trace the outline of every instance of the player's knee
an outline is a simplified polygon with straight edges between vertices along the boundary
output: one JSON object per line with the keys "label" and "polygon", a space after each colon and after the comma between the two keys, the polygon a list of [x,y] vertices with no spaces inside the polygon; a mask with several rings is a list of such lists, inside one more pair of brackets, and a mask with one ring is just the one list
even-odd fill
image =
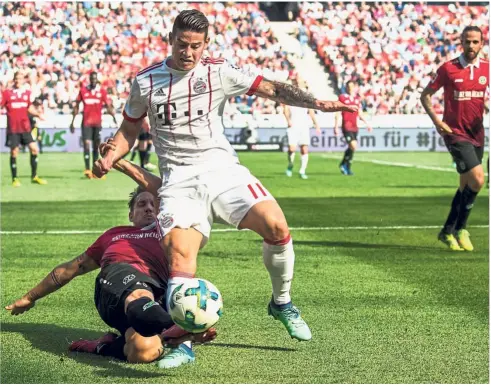
{"label": "player's knee", "polygon": [[267,217],[266,224],[266,228],[267,234],[265,238],[272,241],[277,241],[285,239],[290,234],[289,229],[286,220],[283,216],[276,215],[272,215]]}
{"label": "player's knee", "polygon": [[152,337],[143,337],[137,335],[134,339],[130,340],[126,345],[125,351],[127,353],[126,357],[128,362],[133,363],[150,363],[154,361],[159,358],[163,351],[162,344],[160,338],[156,336]]}
{"label": "player's knee", "polygon": [[35,147],[33,147],[30,149],[30,153],[34,156],[37,156],[39,152],[37,147],[33,146]]}
{"label": "player's knee", "polygon": [[18,156],[18,152],[19,152],[18,148],[13,148],[10,153],[11,157],[16,158]]}
{"label": "player's knee", "polygon": [[353,152],[354,151],[357,149],[357,141],[351,141],[349,145],[349,146]]}
{"label": "player's knee", "polygon": [[468,183],[470,187],[473,191],[478,192],[481,190],[485,183],[485,178],[483,173],[481,173],[474,176],[473,177]]}
{"label": "player's knee", "polygon": [[160,333],[174,324],[170,316],[160,305],[160,304],[147,297],[141,297],[129,303],[126,310],[126,314],[129,323],[137,333],[145,337],[151,337]]}

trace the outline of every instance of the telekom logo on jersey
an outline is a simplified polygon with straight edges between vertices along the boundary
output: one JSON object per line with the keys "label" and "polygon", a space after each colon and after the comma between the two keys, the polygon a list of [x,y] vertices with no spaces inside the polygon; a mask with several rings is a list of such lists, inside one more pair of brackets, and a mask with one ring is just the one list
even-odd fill
{"label": "telekom logo on jersey", "polygon": [[[178,118],[178,113],[176,109],[176,103],[163,103],[161,104],[157,104],[157,115],[158,119],[163,120],[165,125],[171,125],[169,118],[175,119]],[[204,113],[202,109],[197,109],[195,113],[199,116],[203,115]],[[187,110],[183,112],[183,117],[190,117],[190,112]]]}
{"label": "telekom logo on jersey", "polygon": [[464,91],[454,90],[454,99],[457,100],[469,100],[472,98],[484,98],[484,91]]}

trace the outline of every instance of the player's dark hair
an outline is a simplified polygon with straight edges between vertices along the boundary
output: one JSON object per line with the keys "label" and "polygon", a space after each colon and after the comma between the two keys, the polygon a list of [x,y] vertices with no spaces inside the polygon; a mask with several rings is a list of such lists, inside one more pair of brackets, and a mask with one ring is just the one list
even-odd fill
{"label": "player's dark hair", "polygon": [[468,26],[463,29],[461,37],[463,38],[464,36],[467,32],[479,32],[481,36],[481,42],[483,39],[483,35],[482,31],[479,27],[475,26]]}
{"label": "player's dark hair", "polygon": [[140,194],[146,191],[146,190],[139,186],[134,190],[134,191],[130,193],[129,198],[128,206],[131,212],[132,211],[133,211],[136,200],[139,194]]}
{"label": "player's dark hair", "polygon": [[188,10],[182,10],[176,18],[173,25],[172,32],[173,36],[176,36],[177,31],[191,31],[205,34],[205,40],[208,35],[209,23],[207,17],[203,13],[199,11],[194,9]]}
{"label": "player's dark hair", "polygon": [[351,85],[355,86],[355,82],[353,80],[349,80],[346,84],[346,88],[349,84],[353,84]]}

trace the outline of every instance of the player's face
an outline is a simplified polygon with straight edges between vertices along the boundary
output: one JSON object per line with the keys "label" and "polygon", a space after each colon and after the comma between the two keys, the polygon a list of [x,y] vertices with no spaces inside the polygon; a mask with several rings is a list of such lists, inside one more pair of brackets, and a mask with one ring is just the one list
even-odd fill
{"label": "player's face", "polygon": [[467,62],[471,62],[477,58],[481,49],[482,49],[484,42],[483,42],[481,33],[477,31],[467,31],[462,37],[462,44],[464,52],[464,56]]}
{"label": "player's face", "polygon": [[19,74],[17,74],[14,79],[14,85],[16,88],[20,88],[23,84],[24,83],[24,79],[23,75]]}
{"label": "player's face", "polygon": [[171,32],[169,39],[172,45],[172,51],[173,67],[182,71],[190,71],[198,64],[209,41],[209,37],[205,39],[205,34],[191,31],[180,31],[178,30],[174,36]]}
{"label": "player's face", "polygon": [[155,220],[157,214],[156,210],[155,199],[152,194],[147,192],[143,192],[138,195],[134,204],[133,210],[130,212],[129,217],[130,221],[137,227],[143,227],[152,224]]}
{"label": "player's face", "polygon": [[354,91],[354,84],[352,83],[348,83],[347,86],[347,92],[349,95],[353,95],[352,94]]}
{"label": "player's face", "polygon": [[95,86],[97,83],[97,75],[95,74],[91,74],[90,77],[90,82],[91,86]]}

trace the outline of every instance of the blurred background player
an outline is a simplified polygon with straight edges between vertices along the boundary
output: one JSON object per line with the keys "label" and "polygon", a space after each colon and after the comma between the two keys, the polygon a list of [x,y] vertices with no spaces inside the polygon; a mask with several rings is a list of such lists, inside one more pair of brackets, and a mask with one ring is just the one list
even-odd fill
{"label": "blurred background player", "polygon": [[79,112],[79,106],[81,102],[84,104],[82,126],[82,139],[83,143],[85,168],[84,175],[89,179],[93,178],[90,162],[90,142],[92,142],[92,149],[93,163],[98,159],[99,155],[98,150],[101,140],[100,133],[102,126],[102,109],[104,104],[107,108],[107,112],[113,117],[114,124],[117,125],[117,122],[114,110],[108,98],[106,90],[101,88],[98,82],[97,73],[91,72],[89,78],[89,85],[81,88],[76,101],[73,107],[72,121],[70,127],[71,133],[75,132],[74,122],[76,117]]}
{"label": "blurred background player", "polygon": [[[489,82],[489,62],[478,57],[484,43],[483,35],[481,29],[475,26],[468,26],[462,32],[461,39],[463,54],[439,67],[435,76],[421,94],[421,102],[434,124],[439,134],[443,136],[445,143],[457,166],[457,170],[460,175],[460,183],[452,202],[450,212],[446,221],[438,236],[440,240],[452,250],[463,250],[470,251],[474,249],[470,239],[470,234],[465,228],[469,216],[475,200],[484,183],[484,172],[482,164],[485,137],[483,122],[485,107],[485,97]],[[431,97],[443,86],[445,105],[442,121],[433,110]]]}
{"label": "blurred background player", "polygon": [[[38,126],[38,117],[34,116],[28,110],[28,114],[32,130],[31,132],[33,139],[38,143],[39,153],[43,154],[42,142],[42,138],[40,130]],[[44,116],[44,107],[40,98],[35,98],[32,104],[33,107],[39,115]]]}
{"label": "blurred background player", "polygon": [[1,107],[5,107],[7,118],[7,129],[6,146],[10,147],[10,165],[12,177],[12,186],[17,187],[21,186],[20,180],[17,176],[17,157],[19,150],[19,145],[23,145],[28,146],[30,153],[31,175],[32,183],[43,185],[47,184],[46,180],[37,177],[38,155],[39,151],[31,132],[31,124],[28,114],[44,119],[43,115],[31,104],[31,91],[24,87],[24,74],[17,72],[14,75],[14,84],[12,89],[8,89],[3,92],[0,104]]}
{"label": "blurred background player", "polygon": [[[352,175],[354,174],[351,169],[351,165],[357,146],[357,138],[359,130],[358,125],[358,118],[360,118],[366,125],[369,132],[373,130],[366,120],[360,110],[354,112],[349,112],[345,111],[336,113],[335,118],[334,133],[337,137],[339,133],[338,129],[339,125],[339,119],[341,118],[342,124],[341,122],[342,131],[348,147],[345,152],[342,160],[339,166],[342,174],[347,175]],[[348,81],[346,85],[346,93],[339,96],[339,101],[347,105],[354,106],[361,106],[361,100],[359,96],[355,94],[355,85],[353,81]]]}
{"label": "blurred background player", "polygon": [[143,168],[150,171],[154,170],[158,167],[150,163],[150,152],[152,145],[152,140],[150,132],[150,127],[149,122],[147,117],[145,117],[142,123],[142,127],[138,139],[133,148],[130,161],[133,162],[136,156],[137,150],[139,154],[140,166]]}
{"label": "blurred background player", "polygon": [[[293,106],[283,105],[285,118],[286,118],[288,127],[287,129],[288,147],[288,164],[286,172],[287,177],[291,177],[294,165],[296,146],[300,145],[301,163],[299,173],[300,178],[307,179],[306,170],[308,163],[308,152],[310,141],[310,128],[312,123],[316,130],[317,135],[321,133],[320,128],[316,119],[315,112],[313,109],[309,109]],[[301,87],[297,77],[292,80],[292,84],[307,91],[307,87],[304,82]]]}

